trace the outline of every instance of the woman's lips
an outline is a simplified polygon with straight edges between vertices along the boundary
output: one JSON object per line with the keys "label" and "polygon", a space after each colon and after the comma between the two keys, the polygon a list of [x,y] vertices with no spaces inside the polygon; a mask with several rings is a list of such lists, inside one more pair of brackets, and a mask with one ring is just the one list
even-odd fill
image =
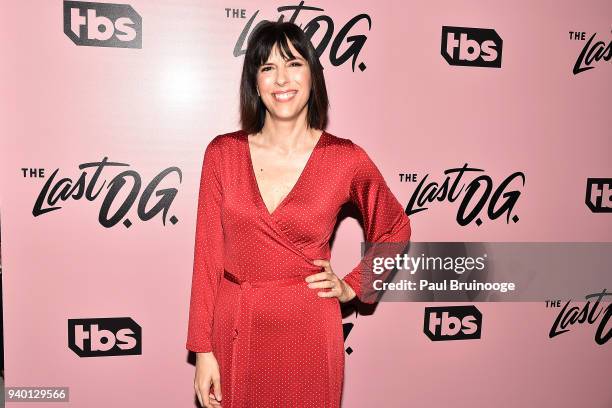
{"label": "woman's lips", "polygon": [[297,92],[298,91],[286,91],[288,92],[284,92],[274,93],[273,95],[276,101],[283,102],[289,101],[289,100],[293,99]]}

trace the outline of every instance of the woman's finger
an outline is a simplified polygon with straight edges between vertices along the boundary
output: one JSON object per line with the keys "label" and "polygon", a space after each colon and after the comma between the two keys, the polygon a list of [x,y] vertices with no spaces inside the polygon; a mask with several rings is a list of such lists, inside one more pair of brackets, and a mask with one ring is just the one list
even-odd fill
{"label": "woman's finger", "polygon": [[196,385],[195,390],[200,406],[204,406],[204,403],[200,392],[198,387]]}
{"label": "woman's finger", "polygon": [[339,292],[335,289],[332,290],[323,292],[317,292],[318,296],[328,298],[334,297],[338,297],[341,293],[342,292]]}
{"label": "woman's finger", "polygon": [[328,272],[318,272],[320,273],[313,274],[306,277],[305,280],[308,282],[312,282],[324,280],[328,279]]}
{"label": "woman's finger", "polygon": [[318,288],[332,288],[338,285],[332,280],[321,280],[323,281],[313,282],[308,284],[308,287],[313,289]]}
{"label": "woman's finger", "polygon": [[218,401],[217,400],[213,393],[209,394],[209,398],[213,407],[217,408],[221,407],[221,403]]}
{"label": "woman's finger", "polygon": [[[326,281],[321,283],[317,282],[316,284],[323,288],[330,288],[330,291],[316,292],[321,297],[340,297],[342,294],[342,287],[339,281],[335,280]],[[315,284],[310,284],[313,285]]]}
{"label": "woman's finger", "polygon": [[217,377],[213,377],[213,387],[214,391],[215,399],[220,402],[222,399],[221,387],[220,378],[219,376],[215,376]]}
{"label": "woman's finger", "polygon": [[[205,391],[205,388],[198,388],[198,395],[200,396],[201,400],[202,406],[206,408],[210,408],[211,406],[210,398],[209,397],[208,392]],[[205,379],[202,384],[210,384],[210,379],[205,377]]]}
{"label": "woman's finger", "polygon": [[329,260],[323,259],[315,259],[317,260],[313,260],[313,263],[318,266],[329,267],[330,265],[330,264]]}

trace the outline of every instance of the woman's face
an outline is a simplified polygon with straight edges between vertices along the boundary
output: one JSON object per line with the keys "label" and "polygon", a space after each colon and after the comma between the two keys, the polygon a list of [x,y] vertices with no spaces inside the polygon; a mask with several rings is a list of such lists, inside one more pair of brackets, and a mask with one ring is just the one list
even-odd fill
{"label": "woman's face", "polygon": [[311,73],[307,62],[295,49],[289,40],[289,46],[295,58],[285,61],[279,52],[278,44],[275,44],[268,59],[259,69],[257,75],[257,86],[260,96],[270,115],[275,119],[288,120],[297,118],[307,104],[311,87]]}

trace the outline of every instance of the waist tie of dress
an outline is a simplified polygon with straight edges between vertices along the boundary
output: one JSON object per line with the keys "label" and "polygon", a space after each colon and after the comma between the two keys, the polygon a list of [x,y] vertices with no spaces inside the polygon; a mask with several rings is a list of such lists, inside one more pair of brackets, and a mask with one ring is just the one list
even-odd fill
{"label": "waist tie of dress", "polygon": [[233,330],[232,349],[232,406],[226,408],[242,408],[248,406],[248,398],[247,394],[249,379],[247,378],[250,361],[250,340],[253,305],[253,290],[258,288],[287,286],[301,283],[306,285],[305,276],[299,276],[263,281],[253,281],[241,280],[229,271],[224,270],[224,278],[240,287],[239,294],[238,309]]}

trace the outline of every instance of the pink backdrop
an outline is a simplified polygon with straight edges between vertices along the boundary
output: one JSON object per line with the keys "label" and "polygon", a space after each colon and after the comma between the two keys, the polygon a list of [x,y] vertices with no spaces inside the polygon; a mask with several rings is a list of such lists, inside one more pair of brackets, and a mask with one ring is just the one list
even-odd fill
{"label": "pink backdrop", "polygon": [[[64,18],[62,1],[14,1],[5,5],[0,26],[1,157],[0,161],[6,386],[70,386],[70,402],[53,406],[93,407],[122,406],[193,407],[193,372],[185,346],[192,267],[198,185],[204,148],[215,135],[238,129],[238,86],[243,57],[232,52],[250,19],[279,19],[278,7],[300,4],[296,2],[151,1],[135,0],[128,2],[142,18],[142,48],[78,46],[62,31]],[[295,22],[302,25],[323,14],[334,20],[334,34],[321,56],[331,103],[330,133],[351,139],[367,149],[401,203],[407,205],[422,179],[443,183],[445,170],[466,164],[484,170],[496,187],[514,172],[524,172],[525,186],[516,180],[509,186],[521,194],[510,214],[519,216],[518,222],[481,215],[482,225],[456,223],[459,200],[426,202],[428,209],[411,215],[414,241],[612,241],[612,213],[594,213],[584,204],[588,177],[612,177],[610,131],[610,61],[592,61],[592,69],[574,75],[572,68],[590,36],[609,45],[612,2],[601,0],[582,1],[402,2],[311,1],[304,4],[324,11],[300,11]],[[348,315],[344,323],[356,323],[345,344],[354,351],[347,357],[343,407],[489,407],[612,407],[609,374],[612,341],[600,346],[593,339],[595,326],[581,325],[554,339],[547,334],[558,311],[538,303],[478,303],[484,322],[481,340],[432,342],[422,333],[424,303],[380,303],[372,315]],[[68,319],[130,317],[142,328],[142,355],[81,358],[68,347]],[[503,41],[501,68],[451,65],[441,55],[442,26],[494,29]],[[56,202],[61,209],[34,216],[35,201],[57,168],[55,180],[80,178],[79,165],[104,159],[130,166],[104,168],[93,191],[102,191],[92,202],[84,198]],[[137,171],[142,182],[136,201],[118,224],[106,229],[97,219],[110,182],[120,171]],[[357,221],[349,217],[339,225],[332,251],[332,267],[341,276],[357,264],[362,233]],[[177,189],[163,212],[144,222],[137,214],[138,201],[153,177],[173,166],[181,170],[168,173],[154,190]],[[361,48],[339,66],[330,63],[331,44],[347,21],[364,13],[372,20],[359,19],[347,34],[367,37]],[[110,208],[111,215],[120,207],[133,183],[131,178]],[[327,26],[324,21],[312,41],[318,45]],[[337,57],[348,51],[350,43],[343,39]],[[570,38],[570,31],[585,32],[585,40]],[[399,173],[414,174],[413,181],[401,182]],[[152,193],[147,210],[162,198]],[[242,5],[235,16],[225,9]]]}

